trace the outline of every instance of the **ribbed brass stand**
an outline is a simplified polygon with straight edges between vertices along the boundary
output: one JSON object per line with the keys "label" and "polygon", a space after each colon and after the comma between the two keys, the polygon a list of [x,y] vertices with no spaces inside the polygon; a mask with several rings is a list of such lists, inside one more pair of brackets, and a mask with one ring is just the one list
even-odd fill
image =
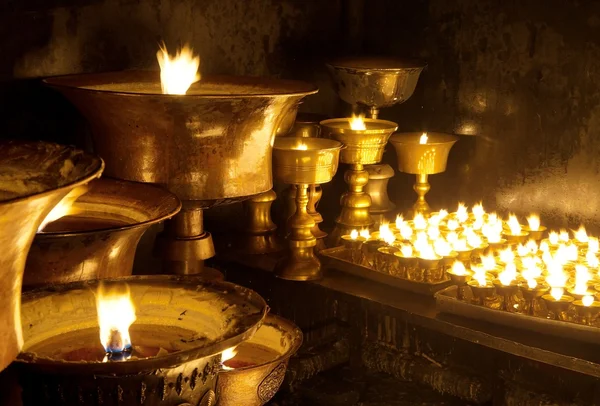
{"label": "ribbed brass stand", "polygon": [[336,220],[336,225],[330,237],[331,241],[331,246],[337,246],[342,235],[348,235],[353,230],[359,230],[371,227],[374,223],[369,211],[371,204],[371,197],[364,190],[365,185],[368,183],[369,175],[365,169],[363,164],[352,164],[346,171],[343,178],[348,185],[348,191],[343,194],[340,200],[341,206],[341,210],[340,214]]}
{"label": "ribbed brass stand", "polygon": [[278,238],[276,231],[277,227],[273,222],[271,216],[271,207],[277,196],[273,189],[269,191],[250,198],[243,203],[245,215],[247,222],[245,234],[242,238],[241,249],[244,252],[250,254],[265,254],[282,251],[283,247]]}
{"label": "ribbed brass stand", "polygon": [[288,219],[288,224],[291,231],[288,238],[289,242],[289,255],[279,263],[275,270],[277,276],[284,279],[297,280],[311,280],[321,278],[321,264],[314,254],[314,248],[317,244],[317,240],[311,230],[315,225],[313,218],[307,211],[308,197],[308,184],[301,184],[296,186],[296,212]]}
{"label": "ribbed brass stand", "polygon": [[414,191],[417,193],[418,197],[416,201],[413,206],[414,213],[428,214],[430,211],[430,207],[425,198],[425,195],[429,192],[430,188],[430,184],[428,182],[428,174],[417,174],[416,177],[416,181],[413,187]]}
{"label": "ribbed brass stand", "polygon": [[322,196],[322,190],[321,186],[317,185],[310,185],[308,189],[308,201],[307,210],[308,214],[312,217],[315,223],[311,231],[317,240],[317,244],[315,248],[317,252],[321,250],[326,248],[324,240],[328,235],[327,233],[321,230],[319,224],[323,223],[323,218],[321,214],[317,211],[317,206]]}

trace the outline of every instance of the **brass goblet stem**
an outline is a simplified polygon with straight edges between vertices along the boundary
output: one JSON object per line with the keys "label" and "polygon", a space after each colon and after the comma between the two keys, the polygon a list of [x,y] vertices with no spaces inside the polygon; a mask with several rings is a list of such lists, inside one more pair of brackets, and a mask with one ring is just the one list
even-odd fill
{"label": "brass goblet stem", "polygon": [[277,196],[273,189],[249,199],[243,203],[247,221],[246,232],[243,238],[242,250],[251,254],[264,254],[281,251],[282,247],[278,240],[275,232],[277,227],[273,222],[271,216],[271,207]]}
{"label": "brass goblet stem", "polygon": [[374,223],[369,211],[371,204],[371,197],[364,190],[365,185],[368,183],[369,175],[362,164],[355,163],[351,165],[344,175],[344,181],[349,185],[349,190],[343,194],[340,200],[342,206],[340,215],[336,220],[336,226],[331,235],[331,246],[338,246],[342,235],[347,235],[353,230],[359,230],[371,227]]}
{"label": "brass goblet stem", "polygon": [[275,275],[283,279],[296,280],[308,280],[319,279],[321,276],[321,264],[314,254],[314,248],[317,242],[311,230],[314,227],[315,223],[311,215],[307,213],[308,195],[308,184],[298,184],[296,190],[296,211],[290,218],[288,222],[290,230],[289,241],[290,255],[279,263],[275,270]]}
{"label": "brass goblet stem", "polygon": [[417,174],[416,177],[416,181],[413,187],[418,196],[417,200],[413,206],[414,213],[428,214],[430,211],[430,207],[425,198],[425,196],[429,191],[431,187],[428,181],[428,174]]}
{"label": "brass goblet stem", "polygon": [[318,251],[327,247],[325,247],[324,239],[328,234],[320,229],[319,224],[323,222],[323,218],[321,214],[317,211],[317,206],[322,196],[322,188],[318,185],[313,184],[309,186],[308,193],[308,203],[307,210],[308,214],[312,217],[315,223],[311,231],[317,240],[317,245],[315,249]]}

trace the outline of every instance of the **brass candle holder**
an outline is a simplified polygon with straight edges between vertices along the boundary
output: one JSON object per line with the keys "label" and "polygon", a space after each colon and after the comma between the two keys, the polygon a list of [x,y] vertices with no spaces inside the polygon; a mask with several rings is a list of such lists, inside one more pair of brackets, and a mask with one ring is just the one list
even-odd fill
{"label": "brass candle holder", "polygon": [[364,190],[369,178],[368,172],[364,169],[364,165],[373,164],[381,161],[385,145],[393,132],[397,129],[397,124],[390,121],[373,119],[364,119],[365,130],[353,130],[350,126],[350,118],[338,118],[322,121],[321,125],[324,130],[324,135],[342,142],[345,146],[340,155],[340,162],[351,165],[344,175],[345,182],[349,185],[349,190],[342,195],[341,200],[342,211],[336,221],[336,226],[330,237],[331,246],[338,246],[341,235],[348,234],[354,229],[370,228],[374,222],[369,212],[372,202],[371,198]]}
{"label": "brass candle holder", "polygon": [[389,220],[388,215],[393,212],[396,206],[390,201],[387,189],[389,181],[395,174],[393,168],[387,164],[372,164],[365,167],[369,175],[369,181],[365,187],[365,192],[370,196],[372,201],[370,209],[370,213],[374,221],[375,228],[378,228],[381,223]]}
{"label": "brass candle holder", "polygon": [[523,230],[518,234],[503,233],[502,235],[503,237],[509,245],[523,244],[524,243],[528,240],[530,235],[528,231]]}
{"label": "brass candle holder", "polygon": [[310,184],[320,184],[330,182],[337,170],[342,143],[333,140],[313,138],[302,138],[280,137],[275,140],[273,148],[273,168],[276,178],[284,183],[296,185],[296,212],[287,220],[290,228],[289,243],[290,254],[276,265],[275,275],[283,279],[296,280],[306,280],[319,279],[322,275],[320,262],[314,254],[316,239],[311,230],[315,223],[312,217],[307,213],[308,195],[308,188]]}
{"label": "brass candle holder", "polygon": [[545,304],[548,310],[553,313],[555,320],[562,320],[566,319],[566,313],[573,302],[574,298],[570,296],[563,294],[559,299],[555,299],[551,294],[546,294],[541,297]]}
{"label": "brass candle holder", "polygon": [[550,288],[547,284],[543,283],[539,283],[533,288],[529,287],[526,282],[520,285],[520,290],[526,302],[527,312],[528,315],[535,315],[535,304],[538,299],[545,295],[549,292]]}
{"label": "brass candle holder", "polygon": [[464,287],[468,282],[472,280],[472,276],[470,273],[466,272],[458,274],[453,271],[452,269],[448,269],[446,272],[450,279],[453,284],[457,286],[457,300],[464,300]]}
{"label": "brass candle holder", "polygon": [[413,206],[413,212],[427,214],[431,211],[425,197],[431,187],[428,181],[428,176],[434,174],[445,172],[449,152],[453,145],[458,141],[458,137],[450,134],[433,132],[423,133],[412,132],[396,134],[390,138],[390,142],[394,147],[396,151],[398,163],[398,170],[402,172],[416,175],[416,182],[413,188],[419,197]]}
{"label": "brass candle holder", "polygon": [[273,189],[247,200],[243,204],[247,222],[244,236],[242,237],[241,250],[246,253],[251,254],[265,254],[282,251],[284,247],[276,233],[277,227],[272,220],[271,215],[271,207],[277,196]]}
{"label": "brass candle holder", "polygon": [[495,290],[495,286],[491,282],[487,280],[485,285],[480,285],[478,281],[474,279],[472,279],[466,283],[470,288],[472,292],[474,297],[478,300],[478,305],[485,305],[485,299],[494,297]]}
{"label": "brass candle holder", "polygon": [[500,280],[497,279],[492,282],[496,290],[497,294],[501,295],[503,299],[501,307],[501,310],[507,311],[511,311],[508,305],[512,298],[518,291],[518,284],[516,280],[511,281],[508,285],[504,285]]}
{"label": "brass candle holder", "polygon": [[532,230],[530,227],[526,226],[522,229],[528,233],[530,239],[532,239],[538,242],[538,243],[542,240],[547,229],[545,226],[539,226],[536,230]]}
{"label": "brass candle holder", "polygon": [[591,325],[593,321],[597,318],[600,313],[600,302],[594,301],[591,303],[586,303],[581,299],[572,302],[572,304],[575,308],[579,318],[582,323],[587,325]]}

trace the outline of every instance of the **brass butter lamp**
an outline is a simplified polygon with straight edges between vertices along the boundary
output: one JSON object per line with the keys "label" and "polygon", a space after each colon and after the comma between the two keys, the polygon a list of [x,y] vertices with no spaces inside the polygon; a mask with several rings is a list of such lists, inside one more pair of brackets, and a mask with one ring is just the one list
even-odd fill
{"label": "brass butter lamp", "polygon": [[276,276],[284,279],[301,281],[318,279],[322,277],[321,265],[314,252],[317,241],[311,230],[315,224],[313,217],[307,212],[308,199],[308,189],[311,184],[322,184],[331,181],[337,170],[342,144],[335,140],[312,138],[279,137],[275,139],[273,147],[273,171],[276,178],[283,183],[296,185],[296,212],[287,220],[290,231],[288,238],[289,246],[289,255],[278,263],[275,269]]}
{"label": "brass butter lamp", "polygon": [[390,136],[397,128],[397,124],[391,121],[374,119],[363,119],[364,127],[357,125],[353,130],[350,118],[337,118],[322,121],[321,125],[325,136],[342,142],[345,146],[340,155],[340,162],[350,165],[344,175],[344,179],[348,186],[349,190],[343,194],[340,201],[342,207],[340,215],[336,220],[336,225],[330,237],[330,245],[335,246],[339,245],[341,236],[350,234],[352,230],[369,228],[375,224],[370,214],[372,199],[364,190],[369,180],[369,173],[365,170],[364,165],[377,163],[381,161],[385,146]]}
{"label": "brass butter lamp", "polygon": [[416,175],[416,181],[413,188],[419,197],[413,206],[414,213],[428,214],[431,208],[424,197],[430,189],[430,185],[428,181],[428,176],[434,174],[441,173],[445,171],[450,150],[456,141],[458,141],[458,137],[447,133],[429,132],[425,133],[417,132],[395,134],[390,138],[390,142],[394,147],[396,151],[399,171],[410,174]]}

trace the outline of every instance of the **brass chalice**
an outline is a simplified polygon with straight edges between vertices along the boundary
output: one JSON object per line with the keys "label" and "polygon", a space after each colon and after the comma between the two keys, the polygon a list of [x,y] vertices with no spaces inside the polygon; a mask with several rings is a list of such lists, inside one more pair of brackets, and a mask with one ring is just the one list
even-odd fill
{"label": "brass chalice", "polygon": [[426,214],[430,212],[430,208],[424,197],[430,189],[430,185],[428,182],[428,176],[432,174],[443,173],[446,169],[447,161],[450,150],[456,141],[458,141],[458,137],[450,134],[433,132],[423,133],[411,132],[413,133],[401,133],[393,135],[390,139],[390,143],[395,147],[398,163],[398,169],[402,172],[416,175],[416,182],[413,188],[419,197],[413,206],[414,212]]}
{"label": "brass chalice", "polygon": [[373,119],[364,119],[364,129],[352,130],[349,118],[337,118],[322,121],[321,125],[325,136],[342,142],[345,146],[340,155],[340,162],[351,165],[345,173],[344,178],[349,187],[349,191],[343,194],[341,198],[342,211],[336,221],[336,226],[330,236],[331,246],[339,245],[341,235],[349,234],[354,229],[362,229],[371,227],[374,222],[370,214],[371,198],[364,190],[369,178],[368,172],[364,169],[364,165],[377,163],[381,161],[384,149],[391,134],[397,129],[397,124],[390,121]]}
{"label": "brass chalice", "polygon": [[308,196],[308,187],[312,184],[321,184],[330,182],[337,170],[342,143],[334,140],[311,138],[280,137],[275,140],[273,148],[273,169],[275,177],[283,183],[296,185],[296,211],[288,220],[290,231],[289,238],[289,255],[277,264],[275,271],[277,277],[292,280],[308,280],[319,279],[322,275],[320,262],[313,252],[317,242],[311,230],[315,224],[313,217],[307,212]]}

